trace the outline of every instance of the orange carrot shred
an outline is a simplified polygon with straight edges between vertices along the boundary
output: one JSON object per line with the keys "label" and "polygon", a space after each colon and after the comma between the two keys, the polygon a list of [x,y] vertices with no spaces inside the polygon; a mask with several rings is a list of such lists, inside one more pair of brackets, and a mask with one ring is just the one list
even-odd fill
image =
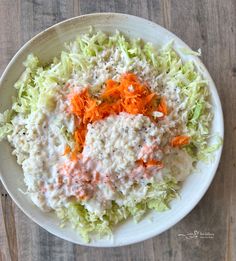
{"label": "orange carrot shred", "polygon": [[99,172],[96,172],[94,179],[94,182],[97,183],[100,181],[100,176]]}
{"label": "orange carrot shred", "polygon": [[141,159],[140,159],[135,162],[139,165],[145,166],[145,164],[143,160]]}
{"label": "orange carrot shred", "polygon": [[167,105],[166,100],[163,96],[160,101],[160,104],[158,106],[158,111],[162,112],[165,116],[166,115],[168,114],[167,107]]}
{"label": "orange carrot shred", "polygon": [[67,145],[66,145],[64,150],[64,154],[62,155],[66,155],[70,153],[71,151],[70,147]]}
{"label": "orange carrot shred", "polygon": [[189,144],[190,140],[190,137],[188,136],[184,136],[184,135],[182,136],[177,136],[173,138],[172,138],[171,142],[171,146],[174,147],[178,147]]}
{"label": "orange carrot shred", "polygon": [[162,162],[157,160],[151,159],[146,162],[143,161],[143,159],[140,159],[136,161],[137,164],[142,166],[146,168],[147,167],[154,166],[158,166],[162,168],[163,167],[163,163]]}
{"label": "orange carrot shred", "polygon": [[152,160],[148,160],[148,163],[147,161],[146,166],[158,166],[163,167],[163,163],[160,161],[156,161],[158,160],[150,159]]}
{"label": "orange carrot shred", "polygon": [[77,159],[77,155],[75,149],[71,154],[71,159],[72,161],[76,161]]}

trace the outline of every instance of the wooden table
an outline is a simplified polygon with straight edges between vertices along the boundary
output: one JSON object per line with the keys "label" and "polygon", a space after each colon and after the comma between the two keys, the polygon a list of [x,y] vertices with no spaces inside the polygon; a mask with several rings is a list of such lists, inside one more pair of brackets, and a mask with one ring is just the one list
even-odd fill
{"label": "wooden table", "polygon": [[[154,260],[209,261],[236,260],[236,115],[236,0],[162,0],[158,1],[152,0],[99,0],[95,1],[83,0],[63,0],[59,1],[53,0],[0,0],[0,71],[1,73],[17,50],[28,40],[37,33],[50,26],[65,19],[82,14],[97,12],[119,12],[132,14],[149,19],[165,27],[176,34],[194,49],[202,48],[202,59],[207,67],[215,82],[222,102],[225,120],[225,143],[221,162],[215,178],[208,191],[201,201],[189,215],[171,229],[157,237],[135,245],[118,248],[100,249],[78,246],[60,239],[50,234],[35,224],[20,211],[12,201],[2,186],[0,185],[1,196],[0,205],[0,260],[14,260],[31,261],[64,260],[112,261],[119,260]],[[185,239],[178,237],[179,232],[185,234],[195,231],[202,232],[209,232],[215,234],[213,239]]]}

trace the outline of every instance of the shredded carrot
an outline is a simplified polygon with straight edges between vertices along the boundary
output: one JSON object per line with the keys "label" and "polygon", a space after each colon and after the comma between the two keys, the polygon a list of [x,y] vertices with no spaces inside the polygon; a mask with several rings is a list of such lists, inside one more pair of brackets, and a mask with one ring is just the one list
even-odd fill
{"label": "shredded carrot", "polygon": [[70,153],[71,151],[70,147],[67,145],[66,145],[64,150],[64,154],[62,155],[66,155]]}
{"label": "shredded carrot", "polygon": [[162,97],[158,106],[158,111],[162,112],[165,116],[166,115],[168,114],[167,108],[167,105],[165,97]]}
{"label": "shredded carrot", "polygon": [[87,130],[86,128],[79,128],[81,129],[77,129],[74,133],[74,138],[77,144],[80,144],[78,145],[83,146],[85,141],[85,138]]}
{"label": "shredded carrot", "polygon": [[97,184],[100,180],[100,173],[98,172],[96,172],[94,179],[94,183]]}
{"label": "shredded carrot", "polygon": [[145,164],[143,160],[141,159],[140,159],[136,161],[137,164],[143,166],[145,166]]}
{"label": "shredded carrot", "polygon": [[[167,109],[166,100],[162,97],[159,104],[158,103],[159,97],[154,93],[152,93],[146,84],[141,83],[137,76],[132,73],[124,73],[121,77],[119,82],[112,79],[106,80],[106,86],[102,94],[97,98],[92,97],[89,93],[88,88],[85,89],[79,93],[74,93],[70,94],[71,113],[80,119],[76,130],[74,134],[75,141],[79,148],[79,152],[83,149],[87,128],[87,124],[103,119],[111,115],[119,114],[121,112],[126,112],[132,114],[142,114],[153,119],[152,113],[158,109],[160,111],[165,115],[167,115]],[[74,155],[71,156],[75,159]]]}
{"label": "shredded carrot", "polygon": [[76,150],[75,150],[71,152],[71,159],[72,161],[76,161],[77,159],[77,155]]}
{"label": "shredded carrot", "polygon": [[185,135],[181,136],[177,136],[173,138],[172,138],[171,142],[171,146],[174,147],[178,147],[189,144],[190,138],[189,136],[184,136]]}
{"label": "shredded carrot", "polygon": [[148,163],[147,161],[146,166],[158,166],[162,167],[163,165],[164,164],[160,161],[156,161],[158,160],[150,159],[152,160],[148,160]]}
{"label": "shredded carrot", "polygon": [[111,98],[112,95],[113,99],[115,96],[115,98],[119,98],[120,96],[119,97],[119,92],[118,88],[119,84],[115,81],[111,79],[110,79],[106,81],[106,90],[101,96],[102,98],[107,99]]}
{"label": "shredded carrot", "polygon": [[160,161],[156,161],[158,160],[151,159],[146,162],[143,161],[143,159],[140,159],[136,161],[137,164],[142,166],[146,168],[147,167],[154,166],[158,166],[162,168],[163,167],[163,163]]}

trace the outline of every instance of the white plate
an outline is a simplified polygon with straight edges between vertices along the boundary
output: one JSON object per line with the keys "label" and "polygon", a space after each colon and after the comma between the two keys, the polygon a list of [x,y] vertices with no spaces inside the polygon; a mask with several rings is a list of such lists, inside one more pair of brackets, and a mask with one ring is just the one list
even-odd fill
{"label": "white plate", "polygon": [[[87,32],[91,25],[97,30],[101,30],[107,32],[113,32],[117,29],[130,37],[139,37],[156,45],[162,45],[174,39],[175,49],[182,48],[189,48],[186,44],[173,34],[160,26],[147,20],[137,17],[123,14],[107,13],[102,13],[98,14],[91,14],[73,18],[55,25],[37,35],[23,46],[13,58],[7,67],[2,76],[0,84],[0,112],[11,106],[11,97],[15,92],[12,86],[24,69],[22,63],[26,58],[28,54],[32,52],[39,57],[42,62],[49,62],[54,56],[58,55],[63,47],[64,42],[74,39],[77,34]],[[203,196],[211,183],[217,169],[221,154],[221,148],[215,153],[215,157],[212,163],[208,165],[202,163],[198,164],[198,172],[191,175],[185,182],[181,191],[181,199],[174,200],[171,204],[171,210],[161,213],[150,212],[144,220],[137,224],[130,220],[122,224],[115,229],[113,238],[109,239],[105,238],[91,242],[89,246],[105,247],[120,246],[135,243],[155,236],[170,228],[178,222],[192,210]],[[10,154],[12,150],[7,142],[3,141],[0,147],[0,165],[1,179],[5,187],[12,198],[24,213],[35,222],[51,233],[66,240],[79,244],[86,245],[82,240],[78,233],[69,227],[63,229],[58,226],[59,223],[54,214],[47,214],[40,211],[31,201],[28,197],[22,194],[18,189],[25,190],[25,186],[23,182],[23,174],[20,166],[17,165],[15,157]],[[209,87],[211,92],[213,108],[215,116],[213,122],[213,132],[217,133],[223,137],[223,119],[221,105],[215,86],[207,70],[198,58],[191,55],[181,55],[183,60],[191,60],[195,62],[205,78],[209,81]],[[152,216],[152,222],[149,221]]]}

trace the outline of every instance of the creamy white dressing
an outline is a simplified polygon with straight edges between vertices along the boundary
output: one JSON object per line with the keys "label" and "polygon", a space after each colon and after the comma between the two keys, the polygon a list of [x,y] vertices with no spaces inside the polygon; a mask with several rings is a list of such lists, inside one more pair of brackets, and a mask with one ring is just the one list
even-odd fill
{"label": "creamy white dressing", "polygon": [[178,149],[174,149],[172,148],[168,154],[167,153],[164,159],[164,163],[167,167],[165,169],[165,173],[173,175],[176,179],[178,181],[184,181],[191,172],[192,172],[193,168],[193,161],[194,161],[186,151]]}
{"label": "creamy white dressing", "polygon": [[[66,142],[61,133],[61,126],[65,125],[68,129],[73,130],[74,128],[72,118],[65,111],[65,107],[61,101],[59,100],[55,109],[53,112],[47,114],[37,111],[31,113],[29,117],[24,119],[20,116],[16,116],[13,121],[13,125],[16,126],[12,135],[7,138],[15,149],[13,152],[17,157],[18,162],[22,165],[24,176],[24,180],[28,188],[28,191],[33,201],[37,206],[46,211],[64,204],[61,201],[60,191],[52,190],[45,193],[40,188],[40,182],[43,182],[45,188],[51,184],[55,184],[58,175],[56,165],[65,160],[67,158],[62,156],[66,143]],[[58,98],[62,98],[59,95]]]}
{"label": "creamy white dressing", "polygon": [[159,143],[162,135],[157,127],[146,116],[140,115],[130,115],[126,113],[121,113],[117,116],[110,116],[103,120],[88,125],[88,132],[86,137],[85,146],[83,153],[84,156],[93,158],[100,162],[104,169],[104,173],[110,172],[125,173],[129,172],[134,167],[136,159],[138,161],[138,153],[144,144],[151,146]]}

